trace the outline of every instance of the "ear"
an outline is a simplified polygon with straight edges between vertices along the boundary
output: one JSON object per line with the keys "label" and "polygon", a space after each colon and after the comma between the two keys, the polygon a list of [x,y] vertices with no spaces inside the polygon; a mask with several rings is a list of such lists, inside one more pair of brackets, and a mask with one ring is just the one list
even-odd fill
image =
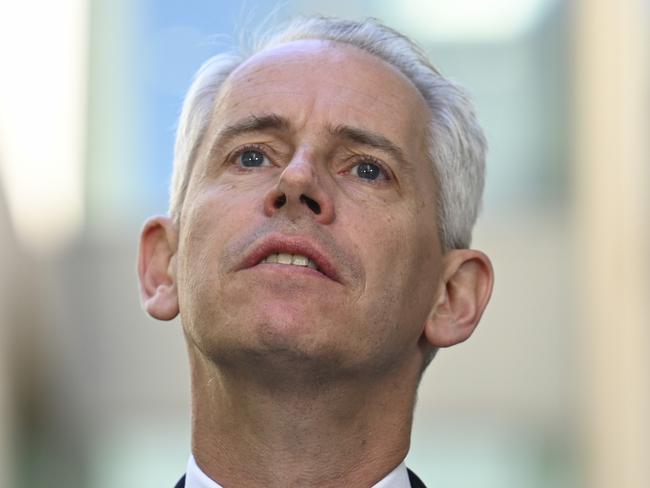
{"label": "ear", "polygon": [[493,269],[489,258],[480,251],[465,249],[449,251],[445,256],[443,262],[443,276],[438,291],[437,299],[425,325],[424,335],[428,343],[435,348],[452,346],[464,341],[470,337],[478,323],[489,300],[493,286]]}
{"label": "ear", "polygon": [[176,317],[179,311],[176,282],[175,259],[175,254],[177,250],[178,234],[177,228],[170,218],[161,216],[151,218],[146,221],[141,233],[138,262],[138,269],[141,299],[143,306],[149,315],[160,320],[170,320]]}

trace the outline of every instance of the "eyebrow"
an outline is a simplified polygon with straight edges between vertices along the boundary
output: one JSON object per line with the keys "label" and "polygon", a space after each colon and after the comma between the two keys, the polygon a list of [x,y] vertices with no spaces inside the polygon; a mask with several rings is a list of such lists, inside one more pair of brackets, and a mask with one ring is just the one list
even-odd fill
{"label": "eyebrow", "polygon": [[239,136],[244,134],[269,130],[277,130],[288,131],[290,128],[290,123],[287,119],[276,114],[268,114],[256,115],[252,114],[226,126],[217,133],[210,146],[209,154],[212,155],[217,148],[222,145]]}
{"label": "eyebrow", "polygon": [[225,127],[218,135],[218,139],[225,141],[244,133],[254,132],[268,130],[290,130],[290,124],[287,119],[276,114],[271,114],[255,115],[253,114]]}
{"label": "eyebrow", "polygon": [[405,157],[401,148],[384,136],[375,132],[346,125],[340,125],[330,128],[330,133],[340,138],[357,144],[374,148],[385,152],[389,154],[402,166],[407,169],[411,166]]}

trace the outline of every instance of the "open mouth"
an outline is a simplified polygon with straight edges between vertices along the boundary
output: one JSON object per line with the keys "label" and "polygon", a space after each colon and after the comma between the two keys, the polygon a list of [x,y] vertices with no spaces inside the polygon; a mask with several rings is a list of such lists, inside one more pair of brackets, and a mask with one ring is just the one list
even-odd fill
{"label": "open mouth", "polygon": [[240,265],[240,270],[263,264],[275,264],[300,267],[315,271],[325,277],[337,282],[342,282],[339,273],[328,257],[326,252],[320,249],[318,243],[304,236],[289,236],[277,234],[271,234],[262,240],[249,252]]}
{"label": "open mouth", "polygon": [[320,271],[314,261],[306,256],[299,254],[275,253],[271,254],[261,261],[261,263],[273,263],[306,267],[319,271]]}

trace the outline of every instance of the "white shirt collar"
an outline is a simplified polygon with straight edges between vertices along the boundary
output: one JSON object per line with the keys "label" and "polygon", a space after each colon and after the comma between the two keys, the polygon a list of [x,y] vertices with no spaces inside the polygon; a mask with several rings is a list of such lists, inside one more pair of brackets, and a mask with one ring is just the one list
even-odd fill
{"label": "white shirt collar", "polygon": [[206,475],[198,466],[193,455],[190,455],[187,467],[185,483],[185,488],[222,488],[221,486]]}
{"label": "white shirt collar", "polygon": [[[187,467],[185,488],[222,488],[220,485],[211,479],[200,469],[195,460],[193,455],[190,455]],[[410,488],[410,484],[406,467],[404,461],[384,478],[370,488]]]}

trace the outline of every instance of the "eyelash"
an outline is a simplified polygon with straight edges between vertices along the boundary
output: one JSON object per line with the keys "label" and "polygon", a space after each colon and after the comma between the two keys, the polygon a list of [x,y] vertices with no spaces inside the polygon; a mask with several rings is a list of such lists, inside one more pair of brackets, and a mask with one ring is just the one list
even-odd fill
{"label": "eyelash", "polygon": [[366,180],[365,183],[375,184],[379,184],[387,182],[393,179],[391,173],[385,166],[381,161],[373,157],[367,155],[363,155],[354,159],[354,164],[350,165],[345,173],[350,175],[352,168],[362,164],[373,164],[377,166],[383,175],[383,179],[373,180]]}
{"label": "eyelash", "polygon": [[[354,157],[353,164],[349,165],[347,169],[341,173],[346,174],[351,174],[352,168],[362,164],[372,164],[377,166],[381,172],[383,178],[376,180],[366,180],[365,183],[374,184],[381,184],[392,180],[393,178],[391,173],[380,160],[368,155],[359,155]],[[260,153],[267,159],[270,164],[274,164],[273,160],[268,156],[268,152],[263,146],[256,144],[248,144],[239,148],[230,155],[228,160],[232,166],[237,166],[238,170],[245,171],[249,171],[253,169],[244,167],[238,160],[242,154],[248,151],[255,151]],[[358,179],[363,180],[363,178],[358,177]]]}
{"label": "eyelash", "polygon": [[264,147],[256,144],[249,144],[239,148],[232,153],[228,158],[229,164],[238,166],[238,169],[243,170],[249,170],[253,168],[247,168],[241,165],[238,159],[242,154],[248,151],[255,151],[260,153],[267,159],[269,163],[273,164],[273,160],[268,156],[267,152]]}

